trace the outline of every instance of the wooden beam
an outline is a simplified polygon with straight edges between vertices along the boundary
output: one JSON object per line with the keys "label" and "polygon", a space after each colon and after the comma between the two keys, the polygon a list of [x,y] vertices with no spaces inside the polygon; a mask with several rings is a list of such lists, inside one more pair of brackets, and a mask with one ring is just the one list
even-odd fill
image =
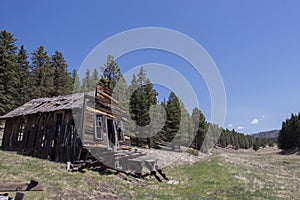
{"label": "wooden beam", "polygon": [[0,192],[4,192],[19,191],[42,191],[44,190],[44,186],[38,183],[40,182],[36,179],[31,179],[30,183],[0,183]]}
{"label": "wooden beam", "polygon": [[94,113],[105,115],[108,116],[112,118],[116,118],[114,116],[110,114],[96,109],[88,106],[87,105],[86,110]]}

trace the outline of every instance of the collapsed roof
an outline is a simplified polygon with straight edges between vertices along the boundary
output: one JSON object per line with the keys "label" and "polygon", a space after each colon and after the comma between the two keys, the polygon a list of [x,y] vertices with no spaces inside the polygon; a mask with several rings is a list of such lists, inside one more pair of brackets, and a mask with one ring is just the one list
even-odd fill
{"label": "collapsed roof", "polygon": [[92,96],[94,95],[94,92],[89,92],[87,93],[79,93],[62,96],[52,97],[48,98],[44,98],[34,99],[17,108],[1,117],[0,118],[3,119],[11,118],[15,117],[22,116],[39,113],[50,112],[56,111],[59,110],[64,110],[68,109],[81,108],[83,104],[83,100],[85,95]]}

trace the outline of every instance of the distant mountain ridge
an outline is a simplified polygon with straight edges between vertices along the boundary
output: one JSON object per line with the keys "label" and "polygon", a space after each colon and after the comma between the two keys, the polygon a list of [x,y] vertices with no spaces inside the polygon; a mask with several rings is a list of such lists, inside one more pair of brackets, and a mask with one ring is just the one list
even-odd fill
{"label": "distant mountain ridge", "polygon": [[258,133],[252,134],[250,135],[256,138],[274,138],[278,137],[279,133],[279,130],[271,130],[269,131],[263,131]]}

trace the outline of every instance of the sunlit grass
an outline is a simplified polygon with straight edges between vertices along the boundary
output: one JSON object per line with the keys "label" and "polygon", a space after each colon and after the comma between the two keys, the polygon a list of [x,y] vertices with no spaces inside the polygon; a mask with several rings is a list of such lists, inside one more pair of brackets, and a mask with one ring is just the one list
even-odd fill
{"label": "sunlit grass", "polygon": [[[31,178],[37,178],[45,186],[45,190],[41,192],[26,192],[26,199],[101,199],[105,198],[112,199],[239,199],[246,199],[297,199],[300,195],[296,188],[298,179],[300,173],[298,156],[288,157],[277,155],[271,156],[259,155],[254,152],[247,153],[231,152],[228,161],[222,155],[222,151],[215,152],[205,160],[189,165],[170,167],[165,168],[164,171],[171,180],[179,181],[179,184],[171,185],[164,182],[160,183],[152,177],[143,179],[142,180],[129,177],[132,181],[126,181],[116,176],[113,172],[107,171],[101,174],[95,171],[87,170],[83,173],[75,172],[67,172],[64,164],[52,162],[35,158],[18,155],[14,153],[0,151],[0,182],[29,182]],[[12,197],[15,193],[10,193]],[[239,156],[241,161],[238,160]]]}

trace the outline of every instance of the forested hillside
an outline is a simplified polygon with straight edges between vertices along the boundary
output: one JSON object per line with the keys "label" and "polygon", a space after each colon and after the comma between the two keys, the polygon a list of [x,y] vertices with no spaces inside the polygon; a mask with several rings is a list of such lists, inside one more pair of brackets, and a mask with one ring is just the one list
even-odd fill
{"label": "forested hillside", "polygon": [[253,137],[258,138],[277,138],[279,134],[279,130],[271,130],[269,131],[263,131],[258,133],[252,134]]}

